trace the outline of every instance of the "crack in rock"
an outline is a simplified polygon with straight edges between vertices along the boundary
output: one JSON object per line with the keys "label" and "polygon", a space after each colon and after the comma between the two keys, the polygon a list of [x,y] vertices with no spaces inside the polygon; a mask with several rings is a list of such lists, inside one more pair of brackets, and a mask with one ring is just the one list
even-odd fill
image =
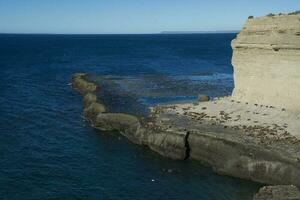
{"label": "crack in rock", "polygon": [[190,147],[188,139],[190,134],[189,130],[188,132],[187,130],[184,140],[186,150],[185,151],[185,156],[184,160],[185,160],[189,159],[190,155]]}

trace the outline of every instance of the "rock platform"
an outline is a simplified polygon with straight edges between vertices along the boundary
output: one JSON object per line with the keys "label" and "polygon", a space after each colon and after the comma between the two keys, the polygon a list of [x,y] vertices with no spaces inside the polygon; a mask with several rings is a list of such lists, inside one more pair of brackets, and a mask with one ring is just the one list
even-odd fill
{"label": "rock platform", "polygon": [[[143,145],[164,156],[174,159],[183,160],[190,159],[197,160],[206,165],[211,166],[216,173],[250,180],[262,183],[279,185],[288,184],[292,184],[300,187],[300,142],[297,137],[285,132],[280,125],[276,128],[269,129],[265,126],[260,128],[243,125],[238,126],[236,119],[231,116],[232,114],[223,106],[220,107],[224,110],[215,109],[213,113],[209,106],[221,104],[222,100],[216,100],[194,104],[180,104],[152,107],[149,117],[142,117],[124,113],[111,113],[105,109],[105,105],[101,104],[101,100],[95,95],[97,90],[101,90],[101,86],[96,85],[88,80],[88,76],[84,74],[76,74],[71,82],[74,89],[79,91],[84,97],[84,113],[86,118],[93,127],[102,131],[108,131],[117,130],[135,144]],[[234,103],[227,99],[223,99],[223,101]],[[82,85],[88,86],[86,91]]]}

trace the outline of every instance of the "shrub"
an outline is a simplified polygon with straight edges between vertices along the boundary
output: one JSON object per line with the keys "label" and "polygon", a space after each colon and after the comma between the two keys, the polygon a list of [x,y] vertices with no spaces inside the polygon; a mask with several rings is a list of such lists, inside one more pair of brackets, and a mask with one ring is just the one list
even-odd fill
{"label": "shrub", "polygon": [[253,19],[255,17],[253,16],[249,16],[248,19]]}
{"label": "shrub", "polygon": [[275,16],[275,14],[271,13],[266,16],[271,17]]}
{"label": "shrub", "polygon": [[300,11],[297,11],[293,12],[287,14],[289,15],[293,15],[300,14]]}

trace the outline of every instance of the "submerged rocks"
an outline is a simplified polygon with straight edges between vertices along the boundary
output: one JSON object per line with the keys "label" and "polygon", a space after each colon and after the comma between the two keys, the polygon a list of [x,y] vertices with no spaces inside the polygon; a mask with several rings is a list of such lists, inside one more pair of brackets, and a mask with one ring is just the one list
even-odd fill
{"label": "submerged rocks", "polygon": [[291,185],[278,185],[276,186],[266,186],[260,189],[258,193],[254,196],[253,200],[300,200],[300,193],[299,189],[295,186]]}

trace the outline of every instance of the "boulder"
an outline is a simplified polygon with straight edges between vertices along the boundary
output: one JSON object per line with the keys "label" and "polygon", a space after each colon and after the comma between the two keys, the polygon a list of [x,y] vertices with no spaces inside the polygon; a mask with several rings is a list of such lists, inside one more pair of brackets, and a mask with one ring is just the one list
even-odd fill
{"label": "boulder", "polygon": [[87,93],[84,97],[83,99],[83,103],[85,107],[89,106],[90,104],[96,102],[97,100],[97,96],[95,94],[91,93]]}
{"label": "boulder", "polygon": [[79,73],[78,73],[74,75],[72,79],[72,87],[78,91],[83,94],[91,92],[94,92],[97,88],[97,87],[94,83],[88,82],[85,79],[85,74]]}
{"label": "boulder", "polygon": [[95,121],[96,118],[99,113],[104,113],[106,110],[104,105],[96,102],[92,102],[91,104],[84,109],[84,114],[87,119],[91,121]]}
{"label": "boulder", "polygon": [[206,95],[199,95],[198,98],[198,102],[205,102],[210,100],[210,97]]}

